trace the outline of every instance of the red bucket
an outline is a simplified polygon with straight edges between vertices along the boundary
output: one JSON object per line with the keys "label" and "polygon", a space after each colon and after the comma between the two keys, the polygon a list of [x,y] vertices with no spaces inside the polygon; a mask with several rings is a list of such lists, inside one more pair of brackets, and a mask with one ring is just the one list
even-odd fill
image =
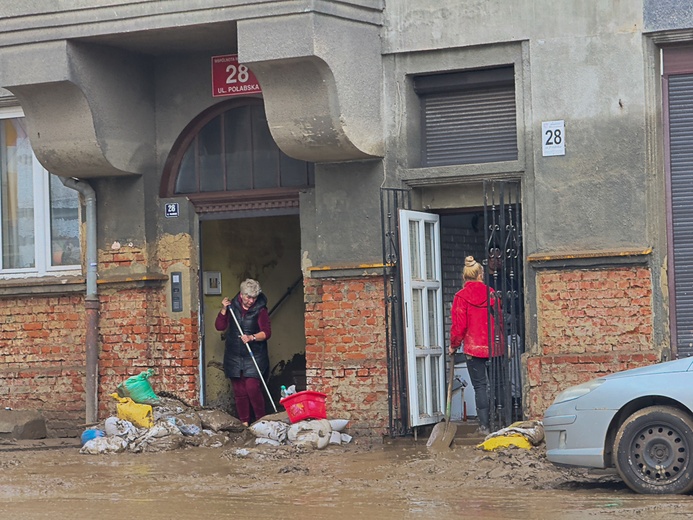
{"label": "red bucket", "polygon": [[284,398],[279,401],[285,408],[292,424],[306,419],[326,419],[326,407],[325,402],[326,394],[314,391],[304,391],[295,393]]}

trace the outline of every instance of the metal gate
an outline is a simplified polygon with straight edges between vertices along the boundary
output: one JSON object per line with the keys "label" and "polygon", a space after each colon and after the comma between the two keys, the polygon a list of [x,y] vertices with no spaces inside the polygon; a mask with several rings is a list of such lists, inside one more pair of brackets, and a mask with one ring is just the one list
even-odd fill
{"label": "metal gate", "polygon": [[[483,181],[483,193],[484,237],[487,255],[484,261],[486,284],[493,289],[500,302],[502,319],[495,320],[496,328],[488,334],[492,342],[490,346],[497,355],[491,357],[488,363],[489,391],[492,428],[498,429],[523,418],[522,406],[521,356],[524,351],[524,312],[523,295],[520,181]],[[392,438],[413,433],[408,418],[407,378],[402,302],[401,260],[399,245],[399,209],[411,209],[411,191],[405,189],[383,188],[381,192],[382,238],[387,353],[389,421],[389,434]]]}
{"label": "metal gate", "polygon": [[522,263],[522,242],[520,206],[520,181],[484,181],[484,203],[485,239],[487,255],[485,262],[485,282],[495,294],[500,303],[500,308],[489,306],[489,313],[494,315],[494,320],[489,319],[489,327],[494,324],[495,330],[489,332],[489,349],[493,354],[488,361],[489,393],[492,429],[502,428],[523,417],[522,408],[521,356],[524,350],[524,319]]}
{"label": "metal gate", "polygon": [[381,200],[384,279],[387,352],[389,423],[389,434],[392,438],[409,434],[410,430],[408,420],[407,375],[405,361],[403,320],[401,295],[402,291],[399,243],[399,209],[409,209],[411,204],[411,191],[391,188],[381,188]]}

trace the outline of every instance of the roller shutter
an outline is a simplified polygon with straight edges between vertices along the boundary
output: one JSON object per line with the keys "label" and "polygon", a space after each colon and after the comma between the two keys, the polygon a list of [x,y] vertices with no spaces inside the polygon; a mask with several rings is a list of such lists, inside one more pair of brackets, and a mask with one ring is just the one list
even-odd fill
{"label": "roller shutter", "polygon": [[668,86],[669,107],[670,173],[674,268],[675,272],[676,330],[676,344],[679,358],[693,356],[693,74],[669,75]]}
{"label": "roller shutter", "polygon": [[517,160],[518,155],[515,94],[513,66],[501,68],[428,76],[415,79],[415,89],[420,98],[422,113],[422,167],[483,163]]}

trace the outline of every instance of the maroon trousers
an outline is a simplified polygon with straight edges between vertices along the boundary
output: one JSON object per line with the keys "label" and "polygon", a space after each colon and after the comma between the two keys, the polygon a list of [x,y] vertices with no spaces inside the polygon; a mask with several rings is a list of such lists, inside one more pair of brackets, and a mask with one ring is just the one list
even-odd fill
{"label": "maroon trousers", "polygon": [[262,383],[259,379],[242,376],[239,378],[231,378],[232,385],[235,396],[236,411],[239,419],[242,422],[250,424],[251,420],[251,406],[254,416],[254,420],[258,420],[265,415],[265,404]]}

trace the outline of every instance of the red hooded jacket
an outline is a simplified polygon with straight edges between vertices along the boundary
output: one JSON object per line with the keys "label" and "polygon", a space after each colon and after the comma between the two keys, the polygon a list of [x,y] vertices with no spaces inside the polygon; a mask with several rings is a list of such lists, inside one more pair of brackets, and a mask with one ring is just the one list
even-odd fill
{"label": "red hooded jacket", "polygon": [[[489,310],[488,295],[491,294],[491,306],[496,314],[500,314],[500,306],[493,290],[488,288],[482,281],[467,281],[461,290],[457,292],[454,298],[451,314],[452,322],[450,334],[451,347],[457,348],[464,342],[464,353],[470,356],[482,358],[489,358]],[[491,316],[491,331],[495,331],[496,317]],[[494,355],[500,355],[501,350],[498,344],[498,350],[494,349]],[[502,323],[502,318],[498,323]],[[499,337],[503,337],[502,332]]]}

